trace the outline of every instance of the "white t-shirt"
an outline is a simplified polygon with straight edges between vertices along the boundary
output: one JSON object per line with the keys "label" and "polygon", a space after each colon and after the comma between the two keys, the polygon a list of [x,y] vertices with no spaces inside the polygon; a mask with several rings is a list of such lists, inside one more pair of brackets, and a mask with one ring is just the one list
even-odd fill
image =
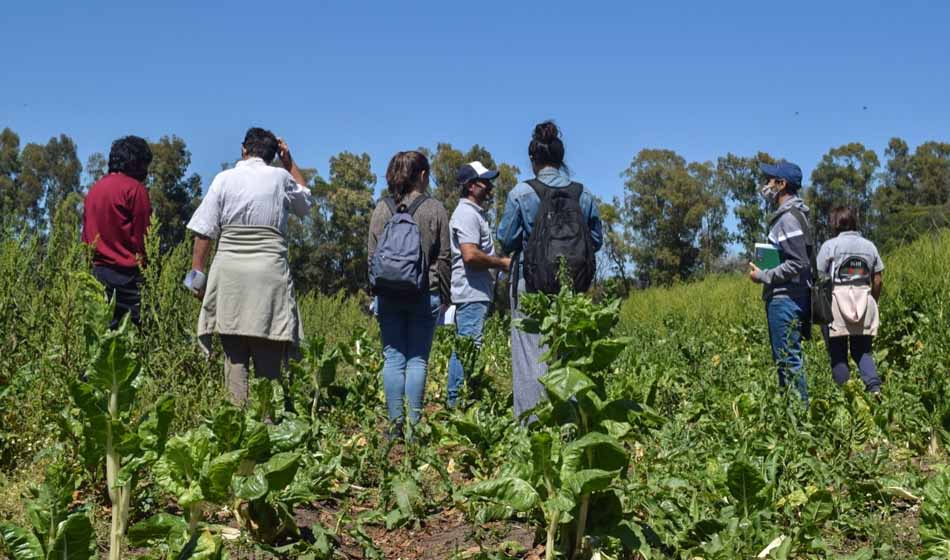
{"label": "white t-shirt", "polygon": [[238,225],[271,226],[286,235],[289,212],[302,217],[308,213],[312,204],[312,197],[309,189],[296,183],[288,171],[282,168],[269,166],[260,158],[254,157],[238,162],[234,168],[223,171],[216,175],[200,205],[186,227],[197,234],[216,239],[224,225]]}

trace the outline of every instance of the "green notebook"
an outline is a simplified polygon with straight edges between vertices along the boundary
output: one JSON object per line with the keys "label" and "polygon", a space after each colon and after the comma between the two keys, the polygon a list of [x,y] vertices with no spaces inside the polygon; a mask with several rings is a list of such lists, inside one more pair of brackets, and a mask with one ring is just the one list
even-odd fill
{"label": "green notebook", "polygon": [[760,269],[765,270],[777,267],[781,262],[778,249],[774,245],[767,243],[755,243],[754,264]]}

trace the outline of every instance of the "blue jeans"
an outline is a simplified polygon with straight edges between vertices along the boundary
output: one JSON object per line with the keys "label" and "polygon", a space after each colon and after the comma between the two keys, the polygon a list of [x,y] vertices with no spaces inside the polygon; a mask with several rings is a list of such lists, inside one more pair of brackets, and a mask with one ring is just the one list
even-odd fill
{"label": "blue jeans", "polygon": [[[482,342],[482,334],[484,323],[489,307],[489,302],[469,302],[457,304],[455,319],[456,325],[456,331],[458,336],[472,339],[476,347],[480,349]],[[454,350],[450,358],[448,372],[447,405],[450,409],[455,406],[465,377],[464,369]]]}
{"label": "blue jeans", "polygon": [[420,418],[423,406],[428,360],[441,304],[439,293],[432,292],[414,299],[379,296],[376,309],[383,345],[384,363],[382,373],[389,419],[395,425],[401,424],[404,414],[404,400],[408,401],[410,423],[415,424]]}
{"label": "blue jeans", "polygon": [[808,317],[810,308],[809,295],[790,298],[780,297],[773,298],[766,302],[766,310],[772,356],[777,366],[779,386],[785,387],[790,378],[793,381],[803,401],[808,402],[807,383],[803,367],[802,336],[802,328],[809,328]]}

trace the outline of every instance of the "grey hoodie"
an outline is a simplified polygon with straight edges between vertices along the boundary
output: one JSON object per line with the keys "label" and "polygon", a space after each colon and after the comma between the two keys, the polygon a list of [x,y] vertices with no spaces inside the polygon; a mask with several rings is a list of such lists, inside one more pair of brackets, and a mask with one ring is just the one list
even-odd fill
{"label": "grey hoodie", "polygon": [[[799,197],[793,196],[782,204],[773,215],[774,223],[769,232],[768,241],[779,249],[781,264],[774,268],[760,271],[757,276],[763,283],[763,300],[768,300],[775,297],[795,297],[807,294],[811,283],[810,259],[806,242],[805,228],[811,228],[810,224],[801,224],[794,214],[787,210],[795,206],[808,218],[809,209]],[[777,214],[778,220],[774,219]]]}

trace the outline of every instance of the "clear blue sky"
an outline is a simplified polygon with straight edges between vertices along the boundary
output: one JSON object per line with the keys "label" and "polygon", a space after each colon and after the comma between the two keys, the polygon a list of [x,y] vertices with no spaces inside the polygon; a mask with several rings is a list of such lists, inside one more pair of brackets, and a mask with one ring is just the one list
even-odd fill
{"label": "clear blue sky", "polygon": [[153,138],[172,133],[186,139],[205,189],[222,162],[237,159],[244,131],[251,125],[267,126],[287,139],[300,165],[315,167],[326,177],[329,157],[343,150],[369,153],[381,188],[387,161],[395,151],[447,141],[464,149],[477,142],[489,148],[496,158],[529,170],[526,149],[534,123],[553,117],[564,130],[568,161],[579,180],[605,199],[622,193],[620,174],[642,147],[672,148],[690,160],[709,161],[730,151],[745,156],[761,149],[799,163],[807,178],[819,157],[831,147],[857,140],[883,154],[888,138],[897,135],[914,145],[929,139],[950,140],[950,4],[943,2],[516,2],[207,2],[51,1],[5,2],[0,23],[0,52],[4,53],[0,86],[0,126],[10,126],[26,141],[44,142],[62,131],[76,139],[83,161],[94,151],[107,152],[113,138],[131,133]]}

